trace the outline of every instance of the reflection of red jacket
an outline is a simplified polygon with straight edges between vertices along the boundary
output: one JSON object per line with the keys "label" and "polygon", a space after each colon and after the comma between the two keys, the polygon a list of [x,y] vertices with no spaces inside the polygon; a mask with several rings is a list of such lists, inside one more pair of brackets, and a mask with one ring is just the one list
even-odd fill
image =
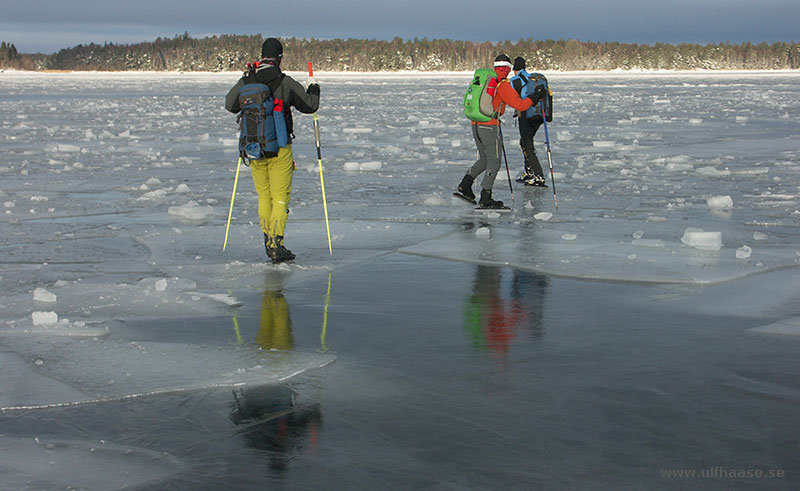
{"label": "reflection of red jacket", "polygon": [[486,337],[488,346],[492,352],[499,356],[507,355],[512,340],[514,339],[516,326],[523,320],[527,318],[527,314],[519,303],[515,300],[505,301],[499,298],[493,298],[490,303],[491,309],[486,327]]}
{"label": "reflection of red jacket", "polygon": [[[500,115],[504,114],[506,104],[519,111],[524,111],[530,108],[533,104],[532,100],[528,98],[522,99],[506,77],[497,82],[497,86],[493,98],[493,109]],[[473,122],[473,124],[484,125],[498,125],[498,119],[496,118],[486,122]]]}

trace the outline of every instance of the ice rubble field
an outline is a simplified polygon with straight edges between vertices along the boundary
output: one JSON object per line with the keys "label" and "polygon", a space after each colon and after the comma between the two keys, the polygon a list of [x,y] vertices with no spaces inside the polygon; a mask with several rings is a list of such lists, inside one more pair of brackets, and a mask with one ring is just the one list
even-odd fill
{"label": "ice rubble field", "polygon": [[[278,269],[290,283],[394,251],[458,261],[503,265],[548,274],[585,279],[706,285],[800,265],[800,83],[800,73],[729,73],[549,74],[555,98],[555,118],[549,127],[559,207],[555,208],[552,190],[515,186],[512,198],[504,168],[495,186],[494,196],[513,204],[514,213],[478,215],[451,192],[476,156],[468,123],[460,112],[466,74],[318,74],[323,100],[319,113],[324,171],[334,253],[328,251],[311,117],[295,112],[295,180],[286,245],[299,255],[294,264],[276,266],[266,263],[258,224],[256,196],[246,167],[241,174],[227,251],[221,252],[237,157],[235,117],[223,110],[224,95],[240,74],[114,73],[40,74],[6,71],[0,74],[0,175],[2,282],[0,333],[5,336],[4,364],[26,370],[16,355],[37,353],[30,332],[96,341],[126,319],[213,316],[238,303],[237,294],[263,289],[264,270]],[[162,386],[146,375],[131,381],[131,368],[147,365],[142,346],[106,344],[102,346],[122,362],[108,373],[84,375],[53,363],[40,363],[82,387],[84,394],[72,394],[67,386],[49,395],[0,393],[1,405],[58,403],[217,383],[244,383],[261,362],[236,353],[209,354],[217,371],[213,374],[186,369]],[[509,113],[504,120],[504,140],[513,179],[522,168],[517,130]],[[326,364],[329,357],[299,357],[278,378],[306,366]],[[63,342],[61,360],[72,350],[89,354],[98,348]],[[547,169],[543,128],[535,139],[541,163]],[[771,330],[797,332],[797,319],[790,319]],[[149,345],[152,354],[169,348]],[[206,348],[186,346],[187,354]],[[109,388],[108,379],[125,380]]]}

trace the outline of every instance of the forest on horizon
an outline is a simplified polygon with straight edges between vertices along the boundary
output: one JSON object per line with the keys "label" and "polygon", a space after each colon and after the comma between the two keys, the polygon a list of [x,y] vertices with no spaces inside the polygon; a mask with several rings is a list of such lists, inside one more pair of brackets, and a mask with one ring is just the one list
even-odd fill
{"label": "forest on horizon", "polygon": [[[503,52],[512,57],[521,56],[526,59],[528,68],[540,71],[627,70],[771,70],[800,68],[800,42],[679,44],[660,43],[648,44],[580,41],[575,39],[543,40],[522,39],[518,41],[486,42],[457,41],[445,39],[384,40],[352,39],[302,39],[280,38],[284,46],[283,70],[304,71],[310,60],[319,71],[468,71],[488,66],[497,54]],[[214,72],[243,70],[247,63],[258,60],[263,39],[260,35],[225,35],[195,38],[185,33],[171,38],[158,38],[154,41],[131,44],[82,44],[47,55],[19,53],[13,43],[4,40],[0,45],[0,69],[87,71],[195,71]]]}

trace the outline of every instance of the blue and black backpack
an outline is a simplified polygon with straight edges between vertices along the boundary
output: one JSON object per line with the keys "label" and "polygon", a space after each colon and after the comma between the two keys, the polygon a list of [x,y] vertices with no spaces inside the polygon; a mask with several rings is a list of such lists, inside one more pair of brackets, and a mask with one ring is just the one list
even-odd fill
{"label": "blue and black backpack", "polygon": [[[277,156],[279,149],[289,144],[289,138],[284,115],[284,109],[283,100],[273,98],[274,90],[281,82],[283,74],[268,85],[255,82],[247,83],[248,78],[255,80],[254,76],[245,78],[246,83],[239,88],[238,97],[241,110],[237,118],[240,128],[239,148],[240,156],[245,160],[261,159]],[[250,75],[255,75],[253,70]]]}
{"label": "blue and black backpack", "polygon": [[525,111],[524,117],[528,118],[541,117],[542,113],[542,108],[544,108],[545,116],[547,122],[552,122],[553,98],[546,77],[540,73],[529,73],[524,70],[520,70],[510,81],[522,98],[525,98],[532,94],[538,85],[543,85],[547,91],[547,97],[534,106]]}

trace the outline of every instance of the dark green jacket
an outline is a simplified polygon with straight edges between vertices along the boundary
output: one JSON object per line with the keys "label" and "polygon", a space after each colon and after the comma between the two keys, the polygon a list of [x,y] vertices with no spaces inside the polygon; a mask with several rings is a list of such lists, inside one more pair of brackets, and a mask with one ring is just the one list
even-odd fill
{"label": "dark green jacket", "polygon": [[238,89],[246,83],[260,83],[268,85],[279,77],[283,78],[274,91],[273,98],[282,100],[284,104],[284,112],[288,134],[293,136],[293,125],[291,107],[295,107],[302,113],[311,114],[318,110],[320,98],[319,86],[315,84],[310,85],[306,91],[301,84],[290,77],[281,73],[280,68],[271,66],[263,66],[256,70],[254,77],[247,71],[230,90],[227,95],[225,105],[226,109],[233,113],[239,113],[241,109],[238,99]]}

